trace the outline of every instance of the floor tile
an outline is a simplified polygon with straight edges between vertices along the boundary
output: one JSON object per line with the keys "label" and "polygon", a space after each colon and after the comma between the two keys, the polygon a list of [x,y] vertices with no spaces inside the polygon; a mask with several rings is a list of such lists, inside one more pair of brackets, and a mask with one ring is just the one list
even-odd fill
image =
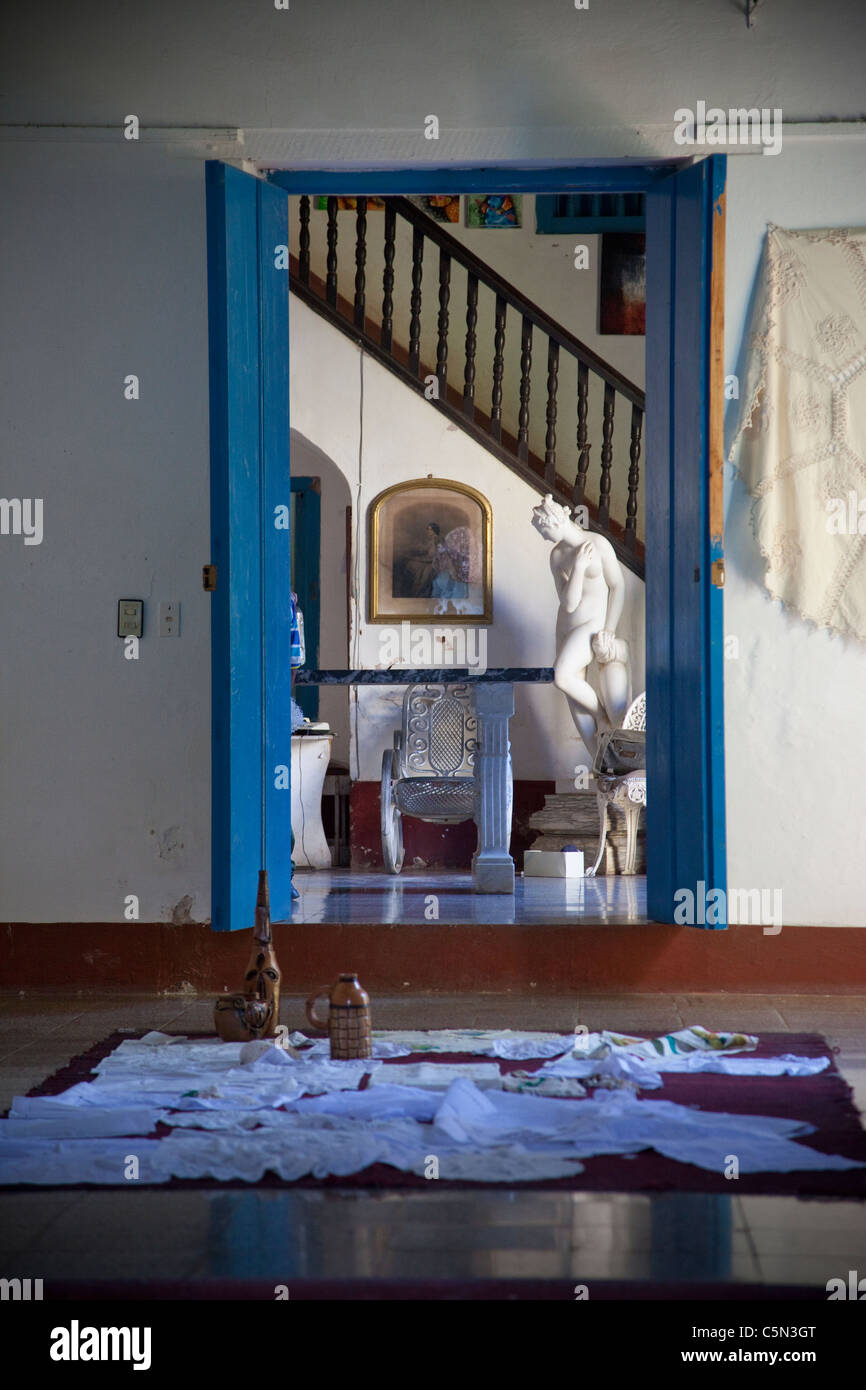
{"label": "floor tile", "polygon": [[512,923],[550,925],[575,921],[616,924],[646,921],[646,879],[642,876],[571,880],[516,877],[514,895],[474,894],[470,872],[416,870],[409,868],[397,878],[381,872],[361,872],[342,869],[298,872],[294,879],[301,897],[293,912],[293,921],[307,923],[423,923],[425,897],[432,892],[439,900],[439,921],[446,923]]}
{"label": "floor tile", "polygon": [[840,1277],[847,1281],[848,1267],[831,1256],[790,1256],[778,1257],[760,1256],[759,1263],[761,1282],[769,1284],[805,1285],[818,1289],[826,1290],[827,1282],[832,1278]]}
{"label": "floor tile", "polygon": [[69,1191],[6,1193],[0,1191],[0,1254],[5,1258],[14,1253],[27,1251],[46,1232],[50,1229],[61,1213],[66,1211],[80,1200],[80,1194]]}
{"label": "floor tile", "polygon": [[735,1198],[735,1221],[738,1229],[790,1229],[844,1232],[853,1229],[866,1233],[866,1203],[847,1200],[802,1200],[795,1197],[779,1196],[747,1196]]}
{"label": "floor tile", "polygon": [[191,1276],[198,1262],[197,1253],[189,1251],[174,1251],[151,1254],[137,1246],[124,1251],[107,1252],[82,1249],[71,1251],[45,1251],[38,1256],[39,1274],[31,1277],[42,1277],[45,1281],[45,1298],[51,1299],[51,1280],[74,1281],[103,1280],[112,1281],[146,1280],[153,1281],[186,1279]]}

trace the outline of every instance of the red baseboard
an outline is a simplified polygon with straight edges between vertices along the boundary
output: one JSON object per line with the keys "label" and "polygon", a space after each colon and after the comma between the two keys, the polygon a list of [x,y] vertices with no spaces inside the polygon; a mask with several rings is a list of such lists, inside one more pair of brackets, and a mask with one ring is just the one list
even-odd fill
{"label": "red baseboard", "polygon": [[[454,925],[426,922],[407,925],[274,924],[275,943],[287,993],[302,993],[334,978],[340,970],[357,969],[371,993],[414,991],[578,994],[616,992],[866,993],[866,928],[784,927],[778,935],[765,936],[760,927],[733,926],[722,932],[668,925]],[[214,933],[208,925],[152,923],[92,924],[18,924],[6,924],[0,935],[0,989],[222,993],[239,988],[250,947],[250,932]]]}

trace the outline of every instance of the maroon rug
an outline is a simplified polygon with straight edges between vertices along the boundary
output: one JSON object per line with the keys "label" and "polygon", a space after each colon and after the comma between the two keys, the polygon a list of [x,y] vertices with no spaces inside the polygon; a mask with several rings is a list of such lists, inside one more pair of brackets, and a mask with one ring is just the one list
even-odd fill
{"label": "maroon rug", "polygon": [[[738,1077],[712,1073],[667,1075],[662,1089],[644,1094],[709,1111],[786,1117],[810,1122],[816,1129],[802,1141],[807,1147],[866,1162],[866,1136],[850,1088],[837,1069],[832,1050],[820,1034],[763,1034],[754,1057],[772,1057],[790,1053],[806,1057],[829,1056],[832,1062],[824,1072],[808,1077]],[[746,1195],[786,1195],[866,1198],[866,1170],[747,1174],[733,1181],[686,1163],[680,1163],[649,1150],[633,1156],[600,1156],[583,1160],[584,1171],[575,1177],[519,1184],[518,1189],[611,1192],[695,1192]],[[268,1187],[328,1188],[390,1188],[430,1190],[430,1181],[379,1163],[349,1177],[305,1178],[289,1185],[274,1174],[266,1174],[257,1185]],[[115,1032],[28,1092],[33,1096],[58,1094],[76,1083],[90,1079],[97,1064],[124,1039],[142,1036],[141,1032]],[[226,1184],[212,1179],[198,1180],[172,1179],[159,1189],[215,1189],[250,1186],[239,1179]],[[441,1181],[435,1183],[437,1190],[493,1187],[504,1191],[504,1185]],[[543,1062],[499,1061],[502,1072],[537,1069]],[[394,1060],[390,1065],[435,1060],[428,1052]],[[466,1061],[466,1054],[435,1054],[440,1062]],[[170,1131],[160,1124],[151,1137],[163,1137]],[[652,1030],[634,1030],[632,1036],[653,1036]]]}
{"label": "maroon rug", "polygon": [[[291,1277],[291,1301],[558,1301],[575,1302],[574,1279],[426,1279],[410,1280],[384,1279],[302,1279]],[[117,1301],[245,1301],[267,1306],[274,1303],[274,1279],[192,1279],[168,1281],[118,1280],[50,1281],[50,1301],[92,1302]],[[740,1282],[696,1281],[678,1283],[644,1280],[607,1280],[592,1278],[591,1302],[648,1300],[665,1302],[726,1300],[749,1304],[758,1301],[827,1301],[826,1286],[748,1284]]]}

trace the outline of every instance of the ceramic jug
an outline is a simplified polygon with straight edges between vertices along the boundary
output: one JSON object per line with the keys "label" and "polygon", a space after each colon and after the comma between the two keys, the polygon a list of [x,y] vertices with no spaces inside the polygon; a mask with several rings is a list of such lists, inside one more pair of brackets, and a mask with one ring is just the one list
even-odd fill
{"label": "ceramic jug", "polygon": [[[360,986],[356,972],[343,972],[333,987],[322,987],[309,998],[306,1005],[307,1017],[314,1028],[329,1031],[331,1059],[338,1060],[372,1057],[372,1039],[369,995]],[[321,1018],[314,1007],[323,996],[330,1002],[327,1018]]]}

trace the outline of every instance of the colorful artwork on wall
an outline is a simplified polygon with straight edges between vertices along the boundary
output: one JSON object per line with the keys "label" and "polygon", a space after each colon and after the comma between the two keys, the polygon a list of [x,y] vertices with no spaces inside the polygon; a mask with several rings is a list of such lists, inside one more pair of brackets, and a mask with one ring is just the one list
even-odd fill
{"label": "colorful artwork on wall", "polygon": [[441,223],[459,224],[460,218],[460,195],[426,195],[410,196],[409,200],[434,220]]}
{"label": "colorful artwork on wall", "polygon": [[[357,211],[357,196],[340,196],[336,197],[337,211]],[[371,196],[366,199],[366,210],[384,210],[385,204],[384,198],[377,196]],[[328,197],[324,195],[318,195],[315,199],[316,210],[327,211]]]}
{"label": "colorful artwork on wall", "polygon": [[646,265],[645,235],[638,233],[611,233],[602,235],[600,292],[599,301],[599,334],[624,335],[645,335]]}
{"label": "colorful artwork on wall", "polygon": [[522,226],[522,195],[506,195],[468,195],[466,199],[465,226],[472,228],[518,228]]}
{"label": "colorful artwork on wall", "polygon": [[492,512],[486,497],[466,485],[442,479],[420,479],[390,487],[372,502],[369,517],[369,622],[412,620],[421,623],[444,616],[454,623],[492,620]]}

